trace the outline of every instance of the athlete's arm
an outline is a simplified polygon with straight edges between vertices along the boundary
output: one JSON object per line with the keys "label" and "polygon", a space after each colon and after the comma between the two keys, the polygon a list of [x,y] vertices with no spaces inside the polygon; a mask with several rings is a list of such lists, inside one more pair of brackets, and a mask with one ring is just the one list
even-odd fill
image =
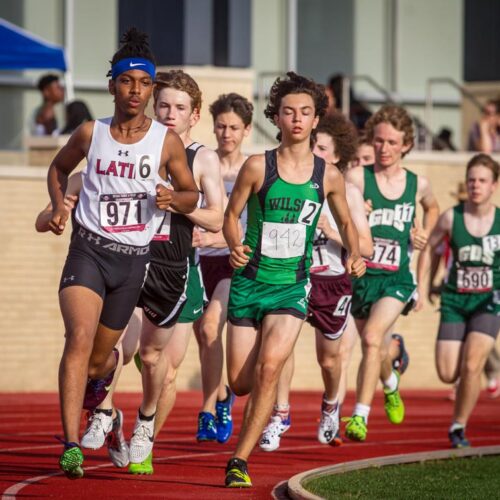
{"label": "athlete's arm", "polygon": [[453,221],[453,209],[450,208],[442,214],[434,228],[423,251],[421,251],[417,262],[417,281],[418,299],[415,308],[415,312],[422,308],[424,298],[427,294],[426,289],[426,284],[431,266],[431,255],[435,253],[437,249],[446,236],[450,234]]}
{"label": "athlete's arm", "polygon": [[331,212],[334,217],[342,239],[343,245],[349,253],[349,256],[346,265],[346,271],[355,277],[360,277],[365,273],[366,267],[365,263],[360,254],[358,233],[350,214],[345,195],[345,185],[343,176],[337,168],[332,164],[327,164],[325,168],[324,186],[324,190]]}
{"label": "athlete's arm", "polygon": [[265,165],[264,155],[256,155],[248,158],[241,168],[237,178],[224,215],[223,233],[230,251],[230,264],[235,268],[243,267],[248,263],[249,259],[247,254],[252,252],[248,245],[243,245],[240,237],[239,218],[251,194],[259,189],[264,177]]}
{"label": "athlete's arm", "polygon": [[184,145],[178,136],[173,130],[169,130],[165,137],[162,153],[162,159],[159,172],[161,177],[165,180],[170,179],[174,190],[169,189],[159,184],[157,187],[157,208],[165,210],[172,206],[177,212],[185,214],[192,212],[196,207],[199,195],[192,173],[187,163],[187,159]]}
{"label": "athlete's arm", "polygon": [[363,257],[370,258],[373,254],[373,241],[365,210],[365,203],[360,190],[354,185],[350,183],[346,183],[346,196],[352,219],[358,232],[360,252]]}
{"label": "athlete's arm", "polygon": [[[64,199],[64,203],[65,207],[68,212],[68,216],[74,208],[78,199],[78,196],[81,189],[82,183],[81,173],[79,172],[68,178],[67,190]],[[52,205],[50,202],[38,215],[35,224],[35,228],[37,232],[46,232],[50,230],[49,223],[52,216]]]}
{"label": "athlete's arm", "polygon": [[52,212],[49,223],[49,230],[60,236],[64,230],[69,214],[65,206],[64,199],[67,190],[68,178],[69,175],[87,154],[90,146],[94,122],[90,121],[79,126],[70,137],[66,145],[62,147],[53,160],[48,170],[47,180],[49,195],[51,200]]}
{"label": "athlete's arm", "polygon": [[421,251],[426,245],[428,238],[438,219],[439,215],[439,205],[432,191],[430,183],[426,177],[418,176],[417,181],[417,199],[420,203],[424,211],[423,227],[417,219],[415,219],[414,226],[411,231],[411,237],[414,248]]}
{"label": "athlete's arm", "polygon": [[[345,173],[345,177],[346,185],[351,184],[357,187],[362,195],[363,197],[364,189],[364,167],[356,167],[348,169]],[[372,200],[368,199],[364,201],[364,206],[366,215],[368,215],[373,211]]]}
{"label": "athlete's arm", "polygon": [[205,148],[201,148],[195,157],[193,169],[195,176],[199,178],[202,191],[204,192],[205,206],[201,208],[195,208],[187,217],[194,223],[208,231],[213,232],[217,232],[222,229],[223,217],[223,195],[221,189],[221,177],[219,160],[217,154],[212,150]]}

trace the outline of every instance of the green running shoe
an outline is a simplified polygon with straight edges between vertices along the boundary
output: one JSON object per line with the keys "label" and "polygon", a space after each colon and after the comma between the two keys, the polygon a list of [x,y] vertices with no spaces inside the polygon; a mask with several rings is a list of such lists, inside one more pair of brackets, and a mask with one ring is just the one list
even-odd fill
{"label": "green running shoe", "polygon": [[129,463],[128,470],[129,474],[142,475],[153,475],[154,471],[152,463],[153,457],[153,451],[148,456],[143,462],[139,463]]}
{"label": "green running shoe", "polygon": [[345,434],[348,439],[361,442],[366,440],[367,432],[367,426],[365,420],[362,416],[356,415],[351,416],[353,417],[346,417],[342,418],[342,421],[347,422],[345,429]]}
{"label": "green running shoe", "polygon": [[82,466],[84,457],[80,448],[76,443],[69,443],[59,460],[59,464],[61,469],[69,479],[78,479],[83,477],[84,473]]}
{"label": "green running shoe", "polygon": [[226,468],[225,486],[229,488],[248,488],[252,486],[251,480],[248,474],[247,462],[244,460],[236,458],[233,458],[228,461]]}
{"label": "green running shoe", "polygon": [[399,384],[400,376],[398,372],[394,370],[393,372],[395,373],[398,380],[398,388],[392,392],[387,392],[384,388],[384,397],[385,401],[384,408],[387,416],[389,420],[392,424],[400,424],[403,422],[405,414],[405,409],[403,401],[399,393]]}

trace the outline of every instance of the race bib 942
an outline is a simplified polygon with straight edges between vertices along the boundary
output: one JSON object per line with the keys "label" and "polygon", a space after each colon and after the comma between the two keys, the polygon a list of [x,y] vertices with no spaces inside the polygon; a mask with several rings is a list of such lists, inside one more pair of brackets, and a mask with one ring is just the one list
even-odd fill
{"label": "race bib 942", "polygon": [[302,256],[305,252],[306,232],[306,225],[294,223],[283,223],[263,222],[262,236],[261,241],[261,251],[262,255],[273,258],[282,259]]}

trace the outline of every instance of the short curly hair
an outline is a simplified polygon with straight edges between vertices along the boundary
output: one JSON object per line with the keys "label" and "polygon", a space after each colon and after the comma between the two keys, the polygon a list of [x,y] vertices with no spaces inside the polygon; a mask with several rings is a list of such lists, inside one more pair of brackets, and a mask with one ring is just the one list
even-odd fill
{"label": "short curly hair", "polygon": [[408,150],[402,155],[405,156],[413,148],[414,142],[414,130],[412,118],[407,111],[402,106],[392,105],[385,105],[369,118],[365,126],[365,130],[367,138],[370,143],[373,142],[374,136],[374,130],[377,125],[383,123],[387,123],[393,126],[397,130],[404,133],[403,142],[404,146],[410,146]]}
{"label": "short curly hair", "polygon": [[155,103],[161,90],[165,88],[171,88],[186,92],[190,97],[192,110],[201,111],[202,101],[202,93],[196,81],[188,74],[181,70],[170,70],[166,72],[158,72],[155,77],[153,94]]}
{"label": "short curly hair", "polygon": [[[288,95],[302,93],[310,95],[314,102],[315,112],[315,116],[321,117],[325,115],[328,105],[328,99],[325,93],[325,89],[324,85],[318,84],[311,79],[297,74],[293,72],[287,72],[286,77],[282,78],[278,77],[273,84],[270,90],[268,105],[264,111],[264,115],[274,124],[274,117],[279,114],[280,105],[283,98]],[[278,140],[282,140],[280,131],[277,136]]]}
{"label": "short curly hair", "polygon": [[209,110],[215,123],[215,120],[219,114],[233,112],[239,116],[246,127],[250,125],[252,121],[253,109],[254,109],[252,103],[247,99],[239,94],[233,92],[233,93],[219,95],[219,98],[210,105]]}
{"label": "short curly hair", "polygon": [[357,150],[358,138],[358,134],[356,128],[352,122],[339,112],[335,112],[320,119],[317,128],[315,129],[313,141],[315,142],[318,133],[325,133],[331,137],[335,146],[335,153],[339,159],[336,165],[342,173],[346,170],[350,161],[353,160]]}
{"label": "short curly hair", "polygon": [[480,153],[475,155],[471,158],[467,164],[466,169],[466,178],[470,169],[476,166],[483,166],[489,169],[492,173],[494,182],[497,182],[499,177],[500,169],[499,163],[495,161],[492,157],[484,153]]}

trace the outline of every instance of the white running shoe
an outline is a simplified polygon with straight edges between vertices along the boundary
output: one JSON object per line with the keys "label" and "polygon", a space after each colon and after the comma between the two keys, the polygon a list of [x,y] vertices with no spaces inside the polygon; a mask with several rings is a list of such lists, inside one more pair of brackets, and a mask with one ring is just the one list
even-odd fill
{"label": "white running shoe", "polygon": [[263,451],[267,451],[269,452],[274,451],[279,448],[281,435],[285,433],[290,427],[290,415],[283,421],[279,415],[272,415],[269,423],[262,433],[262,436],[259,442],[259,446]]}
{"label": "white running shoe", "polygon": [[324,411],[324,403],[322,407],[320,422],[318,428],[318,432],[317,436],[320,443],[324,444],[328,444],[332,442],[339,430],[339,406],[337,403],[335,410],[331,412]]}
{"label": "white running shoe", "polygon": [[149,420],[151,421],[141,420],[138,415],[137,417],[132,437],[130,441],[129,452],[129,458],[131,463],[140,463],[146,460],[150,453],[152,452],[154,440],[154,425],[155,419]]}
{"label": "white running shoe", "polygon": [[117,415],[113,421],[112,428],[107,437],[107,444],[108,454],[113,464],[117,467],[123,468],[129,465],[129,449],[123,434],[123,414],[121,410],[117,409]]}
{"label": "white running shoe", "polygon": [[96,450],[103,446],[107,436],[111,430],[113,425],[113,421],[112,416],[108,416],[103,411],[95,410],[88,413],[88,419],[87,426],[80,443],[83,448],[86,448]]}

